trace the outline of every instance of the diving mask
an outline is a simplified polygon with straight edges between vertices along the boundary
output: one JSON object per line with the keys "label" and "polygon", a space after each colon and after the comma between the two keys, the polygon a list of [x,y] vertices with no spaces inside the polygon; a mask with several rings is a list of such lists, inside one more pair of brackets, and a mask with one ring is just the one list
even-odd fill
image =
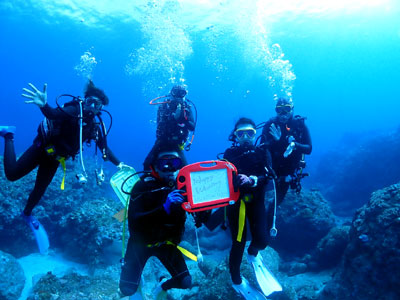
{"label": "diving mask", "polygon": [[279,105],[275,107],[275,109],[276,113],[280,115],[285,114],[289,114],[291,113],[293,109],[293,105]]}
{"label": "diving mask", "polygon": [[99,112],[103,107],[102,101],[97,97],[93,96],[88,96],[90,97],[85,98],[85,107],[90,110],[94,112],[96,111]]}
{"label": "diving mask", "polygon": [[161,156],[157,161],[156,164],[157,171],[158,170],[162,172],[174,172],[182,168],[183,164],[182,160],[179,157],[171,155]]}
{"label": "diving mask", "polygon": [[182,86],[178,85],[173,87],[170,93],[172,97],[177,98],[184,98],[187,94],[187,93],[186,89]]}
{"label": "diving mask", "polygon": [[235,131],[235,135],[238,139],[242,139],[246,138],[246,137],[250,139],[254,138],[256,134],[256,130],[254,128],[250,127],[251,128],[242,128],[238,129]]}

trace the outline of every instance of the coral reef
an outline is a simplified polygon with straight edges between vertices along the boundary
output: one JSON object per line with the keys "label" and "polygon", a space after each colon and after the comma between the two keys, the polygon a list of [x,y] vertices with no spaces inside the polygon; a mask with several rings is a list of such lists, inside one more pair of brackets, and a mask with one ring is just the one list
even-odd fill
{"label": "coral reef", "polygon": [[[282,255],[291,257],[296,256],[302,256],[311,252],[316,247],[318,243],[335,225],[335,218],[328,203],[318,191],[303,191],[298,195],[291,191],[289,191],[284,200],[277,211],[277,220],[276,224],[278,231],[277,237],[271,241],[271,246]],[[270,192],[267,196],[270,199],[274,198]]]}
{"label": "coral reef", "polygon": [[[394,185],[372,194],[370,202],[358,210],[350,226],[343,224],[334,216],[328,203],[318,190],[302,191],[300,195],[289,192],[279,209],[277,223],[278,235],[266,250],[260,252],[265,262],[281,283],[285,291],[268,297],[277,300],[317,299],[321,300],[340,299],[379,299],[383,293],[386,299],[398,299],[400,295],[397,288],[400,260],[400,185]],[[39,276],[29,299],[119,299],[118,286],[120,267],[118,262],[123,225],[111,217],[122,208],[122,204],[113,199],[111,190],[107,185],[97,186],[93,177],[84,187],[75,182],[75,174],[81,170],[69,161],[67,168],[66,191],[60,191],[59,186],[63,173],[59,171],[34,213],[47,230],[53,251],[61,251],[73,260],[89,265],[92,274],[88,276],[71,273],[58,277],[51,273]],[[4,177],[3,166],[0,164],[0,243],[0,249],[14,256],[0,252],[0,266],[2,273],[0,299],[18,299],[25,277],[18,263],[13,257],[20,257],[38,250],[30,230],[23,221],[20,215],[35,179],[35,171],[15,183],[8,182]],[[193,287],[188,290],[168,290],[168,299],[242,299],[233,289],[227,264],[230,246],[229,231],[217,230],[211,232],[203,226],[198,231],[199,242],[205,261],[200,263],[186,261],[193,279]],[[150,258],[144,270],[141,290],[144,299],[152,299],[154,289],[162,276],[170,277],[167,271],[156,258]],[[181,246],[196,254],[198,250],[193,220],[189,217],[186,224],[186,232]],[[242,263],[242,273],[253,286],[258,286],[252,269],[245,256]],[[95,169],[94,161],[87,159],[86,164],[88,169]],[[273,199],[270,192],[266,199]]]}
{"label": "coral reef", "polygon": [[307,261],[308,269],[314,270],[318,270],[331,268],[337,266],[340,262],[342,258],[344,252],[349,240],[349,236],[350,226],[344,225],[346,226],[339,226],[332,228],[326,236],[320,240],[315,251],[311,257],[311,261]]}
{"label": "coral reef", "polygon": [[[122,205],[111,198],[110,188],[106,184],[99,186],[95,183],[95,176],[90,176],[88,183],[79,186],[74,175],[82,170],[74,163],[68,160],[65,191],[59,190],[63,174],[61,167],[33,213],[44,226],[49,236],[51,247],[58,247],[83,263],[96,264],[100,262],[102,249],[113,241],[121,239],[122,225],[111,216],[121,209]],[[0,250],[8,252],[17,257],[21,257],[37,250],[36,242],[28,227],[20,216],[35,181],[36,171],[32,172],[23,178],[15,182],[8,182],[4,176],[3,164],[0,164],[0,183],[2,187],[0,194]],[[87,159],[85,163],[88,170],[95,170],[95,165],[93,159]],[[111,175],[106,172],[107,178]]]}
{"label": "coral reef", "polygon": [[9,300],[17,300],[20,296],[24,286],[25,280],[25,276],[22,268],[15,258],[11,255],[4,252],[0,251],[0,299]]}
{"label": "coral reef", "polygon": [[362,299],[366,300],[373,299],[400,299],[400,291],[398,283],[400,275],[400,184],[396,184],[373,193],[369,202],[357,211],[353,220],[350,232],[350,240],[344,254],[342,267],[335,277],[324,290],[320,299]]}
{"label": "coral reef", "polygon": [[34,287],[32,294],[28,298],[28,300],[64,300],[83,299],[98,300],[102,299],[106,300],[116,300],[121,298],[118,292],[118,282],[116,281],[115,274],[119,271],[115,268],[104,269],[102,273],[91,276],[84,276],[73,273],[68,274],[60,278],[57,277],[50,272],[41,278]]}

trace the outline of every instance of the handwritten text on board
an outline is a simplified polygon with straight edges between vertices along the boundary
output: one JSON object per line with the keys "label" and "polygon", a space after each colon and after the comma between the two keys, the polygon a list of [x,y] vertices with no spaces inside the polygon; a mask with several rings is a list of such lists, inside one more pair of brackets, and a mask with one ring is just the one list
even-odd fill
{"label": "handwritten text on board", "polygon": [[192,190],[193,204],[197,204],[212,201],[229,198],[230,195],[229,190],[228,174],[226,169],[219,169],[215,170],[192,172],[190,173],[190,177]]}

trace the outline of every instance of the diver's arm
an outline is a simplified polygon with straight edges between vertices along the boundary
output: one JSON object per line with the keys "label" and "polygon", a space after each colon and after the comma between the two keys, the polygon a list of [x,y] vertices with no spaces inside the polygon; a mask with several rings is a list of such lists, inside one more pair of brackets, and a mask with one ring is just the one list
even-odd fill
{"label": "diver's arm", "polygon": [[47,103],[42,107],[40,109],[41,111],[46,118],[50,120],[64,120],[69,119],[73,116],[79,117],[79,109],[75,106],[73,105],[65,107],[61,109],[57,107],[58,108],[53,108]]}
{"label": "diver's arm", "polygon": [[107,146],[106,150],[106,154],[107,156],[106,161],[110,161],[112,163],[116,166],[118,166],[121,162],[115,155],[109,147]]}
{"label": "diver's arm", "polygon": [[135,191],[135,187],[132,192],[129,207],[129,218],[133,221],[139,221],[144,218],[153,218],[157,219],[166,217],[166,213],[163,206],[163,203],[151,210],[145,210],[143,204],[149,201],[153,200],[148,198],[151,197],[158,196],[150,191],[146,190],[140,191]]}
{"label": "diver's arm", "polygon": [[141,204],[144,200],[136,202],[140,202],[140,204],[134,205],[135,209],[131,215],[133,219],[138,220],[145,218],[151,217],[152,218],[157,219],[161,217],[165,217],[166,213],[162,205],[157,207],[152,210],[148,211],[144,211],[142,206]]}
{"label": "diver's arm", "polygon": [[186,117],[185,120],[186,125],[190,132],[195,130],[195,123],[193,111],[192,106],[189,106],[188,109],[185,108]]}
{"label": "diver's arm", "polygon": [[[102,151],[105,147],[105,152],[106,157],[102,156],[105,161],[109,161],[113,163],[114,165],[118,166],[121,162],[115,155],[109,147],[108,145],[103,145],[105,144],[105,140],[101,133],[101,129],[97,127],[99,137],[97,143],[96,143],[99,150]],[[101,154],[104,155],[104,153]]]}
{"label": "diver's arm", "polygon": [[184,103],[178,103],[175,112],[172,114],[175,120],[178,124],[184,124],[187,128],[190,131],[194,131],[195,127],[194,115],[193,114],[192,106],[187,103],[183,102]]}
{"label": "diver's arm", "polygon": [[256,150],[257,156],[259,161],[262,166],[261,171],[255,174],[250,174],[249,177],[253,179],[253,184],[251,187],[255,188],[258,187],[263,186],[267,184],[270,178],[274,178],[276,176],[272,168],[271,163],[271,155],[268,149],[264,149],[263,147],[257,147]]}
{"label": "diver's arm", "polygon": [[233,154],[233,149],[232,147],[227,149],[226,149],[223,155],[223,159],[228,160],[226,161],[232,162]]}
{"label": "diver's arm", "polygon": [[164,134],[166,129],[165,128],[166,120],[165,116],[166,112],[166,105],[168,104],[161,104],[158,109],[157,112],[157,118],[156,137],[157,139],[162,138]]}
{"label": "diver's arm", "polygon": [[311,137],[309,131],[309,130],[305,124],[304,125],[303,131],[304,129],[303,137],[301,143],[295,141],[295,149],[300,152],[300,153],[309,155],[312,151],[312,146]]}
{"label": "diver's arm", "polygon": [[261,155],[264,162],[264,168],[265,172],[264,172],[258,176],[258,185],[266,185],[271,178],[276,178],[276,175],[272,167],[272,159],[270,151],[267,149],[260,148],[261,151],[263,151]]}

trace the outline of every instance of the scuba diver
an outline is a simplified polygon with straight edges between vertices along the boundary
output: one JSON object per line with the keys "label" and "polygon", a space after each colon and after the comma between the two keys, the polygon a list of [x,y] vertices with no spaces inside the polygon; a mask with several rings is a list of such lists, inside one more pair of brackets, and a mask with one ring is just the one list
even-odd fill
{"label": "scuba diver", "polygon": [[[159,97],[152,100],[149,104],[156,105],[160,105],[157,112],[157,118],[156,141],[153,147],[147,156],[143,164],[145,170],[149,170],[150,163],[154,158],[154,154],[157,148],[167,145],[174,146],[178,144],[180,155],[186,164],[186,159],[183,153],[184,149],[188,151],[192,143],[194,135],[194,131],[196,126],[197,112],[195,120],[193,110],[197,110],[192,102],[186,98],[187,91],[184,85],[174,85],[168,95]],[[156,102],[159,98],[167,98],[167,101]],[[192,132],[192,136],[189,142],[189,139],[190,132]]]}
{"label": "scuba diver", "polygon": [[[22,96],[29,99],[25,103],[37,105],[45,117],[38,127],[38,133],[32,144],[17,160],[14,147],[15,126],[0,126],[0,134],[5,140],[4,163],[5,174],[8,180],[15,181],[25,176],[38,166],[34,188],[30,194],[26,205],[21,215],[31,228],[36,238],[40,252],[46,252],[49,245],[47,235],[40,223],[32,214],[32,210],[37,205],[53,178],[60,163],[65,171],[61,186],[64,190],[65,173],[66,169],[65,162],[69,157],[75,157],[80,151],[83,173],[76,176],[81,183],[87,182],[82,156],[82,143],[94,140],[101,151],[104,160],[109,160],[118,167],[125,166],[115,156],[107,146],[105,126],[101,119],[100,114],[103,106],[109,104],[109,99],[102,90],[96,87],[90,79],[85,90],[84,99],[67,95],[61,96],[69,96],[74,99],[61,107],[53,108],[47,103],[47,84],[44,85],[43,93],[30,83],[31,90],[24,87]],[[96,180],[104,180],[104,174],[101,168]],[[99,122],[95,121],[97,116]]]}
{"label": "scuba diver", "polygon": [[232,246],[229,258],[229,268],[234,289],[246,299],[265,299],[264,295],[250,285],[246,278],[240,275],[240,267],[246,243],[247,226],[249,226],[252,238],[248,250],[248,259],[255,272],[257,280],[266,297],[273,292],[282,290],[279,284],[264,265],[259,251],[264,249],[268,246],[267,233],[272,224],[272,220],[267,218],[267,214],[264,201],[266,190],[266,186],[270,178],[274,176],[270,166],[271,160],[269,153],[263,149],[254,145],[256,134],[256,125],[251,119],[245,118],[241,118],[236,123],[234,129],[228,138],[234,144],[224,152],[223,158],[236,166],[238,172],[237,181],[237,185],[240,191],[240,199],[233,205],[227,206],[227,214],[232,240]]}
{"label": "scuba diver", "polygon": [[187,289],[191,287],[192,280],[181,251],[178,246],[183,235],[186,217],[186,213],[181,206],[184,201],[181,191],[176,189],[176,177],[179,171],[184,165],[182,154],[178,147],[165,146],[158,148],[154,155],[154,160],[150,163],[153,171],[144,175],[140,179],[133,187],[130,194],[130,201],[128,211],[128,223],[130,235],[120,277],[120,291],[127,296],[131,296],[137,292],[140,282],[142,272],[148,259],[153,256],[157,257],[173,277],[161,280],[156,289],[154,300],[165,295],[165,291],[172,288]]}
{"label": "scuba diver", "polygon": [[294,107],[292,99],[278,98],[275,109],[277,115],[264,124],[261,139],[261,145],[270,152],[272,160],[272,167],[278,177],[276,189],[277,197],[277,205],[280,205],[290,187],[299,193],[301,189],[300,179],[308,175],[303,173],[303,169],[305,166],[304,155],[312,152],[312,144],[310,134],[305,122],[305,117],[293,114]]}

